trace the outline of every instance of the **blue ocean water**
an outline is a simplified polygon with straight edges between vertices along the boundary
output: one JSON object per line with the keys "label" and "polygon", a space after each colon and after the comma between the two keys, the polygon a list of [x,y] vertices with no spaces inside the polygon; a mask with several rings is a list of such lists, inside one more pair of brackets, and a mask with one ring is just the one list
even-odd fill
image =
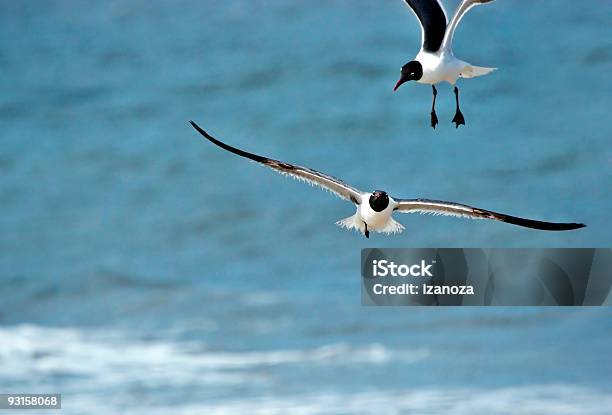
{"label": "blue ocean water", "polygon": [[[611,3],[607,0],[538,2],[503,0],[469,11],[455,37],[455,54],[476,65],[500,67],[493,75],[460,83],[466,127],[453,127],[454,97],[448,84],[438,88],[438,130],[429,128],[430,87],[408,84],[392,94],[401,66],[415,55],[421,35],[415,20],[402,1],[119,1],[39,1],[0,2],[0,283],[0,392],[62,392],[64,414],[201,414],[376,414],[381,413],[608,414],[612,405],[612,312],[605,309],[467,309],[371,308],[360,307],[359,254],[362,247],[611,247],[612,127],[608,121],[612,83]],[[231,144],[268,156],[322,170],[364,189],[382,188],[399,197],[424,197],[457,201],[512,214],[546,220],[585,222],[587,229],[564,233],[537,232],[502,224],[413,215],[398,218],[407,228],[401,236],[365,238],[336,228],[333,222],[352,213],[352,207],[336,198],[219,150],[201,139],[188,124],[190,118]]]}

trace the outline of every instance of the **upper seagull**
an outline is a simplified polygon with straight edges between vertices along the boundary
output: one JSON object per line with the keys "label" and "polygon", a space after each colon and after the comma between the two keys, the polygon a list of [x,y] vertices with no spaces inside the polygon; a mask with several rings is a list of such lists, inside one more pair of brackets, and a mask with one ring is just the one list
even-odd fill
{"label": "upper seagull", "polygon": [[370,193],[361,191],[349,185],[338,179],[315,170],[283,162],[247,152],[224,143],[209,134],[192,121],[190,121],[192,126],[209,141],[227,151],[254,161],[281,173],[285,174],[332,192],[341,198],[353,203],[356,207],[356,214],[336,222],[340,227],[359,230],[368,239],[370,231],[384,233],[399,233],[405,228],[391,217],[394,212],[410,213],[414,212],[453,216],[476,219],[491,219],[529,228],[550,231],[563,231],[581,228],[586,225],[575,223],[553,223],[521,218],[456,203],[422,199],[398,199],[390,197],[386,192],[379,190]]}
{"label": "upper seagull", "polygon": [[494,0],[462,0],[449,24],[446,12],[439,0],[404,0],[414,13],[420,22],[422,34],[422,46],[414,60],[407,63],[401,69],[401,76],[394,88],[394,92],[405,82],[413,80],[418,82],[432,85],[433,93],[433,98],[431,114],[431,125],[434,129],[438,123],[435,107],[437,92],[435,85],[441,82],[445,81],[454,86],[456,105],[456,112],[452,122],[456,124],[456,129],[461,125],[465,125],[465,119],[459,108],[459,91],[456,84],[458,78],[472,78],[488,74],[496,69],[474,66],[455,57],[452,50],[452,42],[454,33],[460,21],[466,12],[474,6],[492,1]]}

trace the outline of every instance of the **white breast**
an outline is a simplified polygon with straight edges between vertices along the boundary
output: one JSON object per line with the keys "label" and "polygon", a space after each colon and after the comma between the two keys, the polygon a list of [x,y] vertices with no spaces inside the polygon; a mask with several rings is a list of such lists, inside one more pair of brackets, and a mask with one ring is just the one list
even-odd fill
{"label": "white breast", "polygon": [[435,84],[446,81],[454,85],[455,84],[464,65],[463,62],[455,58],[452,54],[447,52],[439,54],[435,54],[423,51],[420,51],[415,60],[419,61],[423,67],[423,77],[417,82],[428,84]]}
{"label": "white breast", "polygon": [[374,230],[378,230],[386,228],[393,212],[393,203],[390,203],[388,207],[381,212],[377,212],[373,210],[370,206],[368,202],[369,194],[362,197],[364,202],[359,206],[359,215],[362,220],[367,223],[369,229]]}

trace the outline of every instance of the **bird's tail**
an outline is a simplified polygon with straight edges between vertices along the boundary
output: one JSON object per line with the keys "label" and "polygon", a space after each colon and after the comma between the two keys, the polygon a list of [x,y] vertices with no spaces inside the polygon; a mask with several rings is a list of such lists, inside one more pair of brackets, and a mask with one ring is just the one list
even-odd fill
{"label": "bird's tail", "polygon": [[[355,213],[355,215],[345,218],[336,222],[336,225],[342,228],[349,229],[353,229],[363,234],[364,234],[366,230],[364,222]],[[388,234],[392,234],[401,233],[405,229],[403,225],[390,218],[387,224],[384,228],[370,229],[370,232],[378,232]]]}
{"label": "bird's tail", "polygon": [[359,220],[356,214],[343,219],[336,222],[336,225],[342,228],[351,230],[352,229],[356,230],[361,233],[365,233],[365,226],[362,221]]}
{"label": "bird's tail", "polygon": [[461,77],[466,78],[472,78],[486,75],[498,69],[496,68],[492,68],[475,66],[468,64],[463,69],[460,74]]}
{"label": "bird's tail", "polygon": [[405,229],[403,225],[396,221],[392,218],[390,218],[388,223],[386,227],[380,230],[380,232],[388,234],[397,234],[401,233]]}

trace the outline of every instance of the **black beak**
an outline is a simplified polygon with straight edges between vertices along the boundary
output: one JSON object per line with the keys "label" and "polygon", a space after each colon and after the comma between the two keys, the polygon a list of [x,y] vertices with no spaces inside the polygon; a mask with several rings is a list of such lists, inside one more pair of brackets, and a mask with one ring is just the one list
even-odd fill
{"label": "black beak", "polygon": [[394,92],[404,83],[410,80],[407,77],[401,76],[399,80],[397,82],[394,88],[393,89]]}

